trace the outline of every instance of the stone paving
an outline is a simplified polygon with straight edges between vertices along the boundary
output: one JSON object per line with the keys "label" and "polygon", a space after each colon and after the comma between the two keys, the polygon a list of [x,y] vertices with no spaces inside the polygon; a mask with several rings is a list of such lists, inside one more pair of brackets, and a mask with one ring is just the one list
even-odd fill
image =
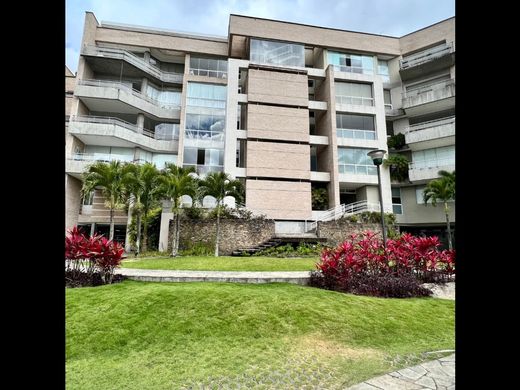
{"label": "stone paving", "polygon": [[348,390],[418,390],[424,389],[443,390],[450,390],[455,389],[455,354],[453,354],[442,358],[399,370],[394,372],[373,378],[356,385],[348,388]]}
{"label": "stone paving", "polygon": [[161,270],[139,269],[120,268],[115,272],[126,276],[130,279],[145,281],[172,282],[196,282],[201,281],[224,282],[249,283],[263,283],[282,282],[305,285],[309,283],[310,271],[277,271],[273,272],[243,271],[199,271],[177,270]]}

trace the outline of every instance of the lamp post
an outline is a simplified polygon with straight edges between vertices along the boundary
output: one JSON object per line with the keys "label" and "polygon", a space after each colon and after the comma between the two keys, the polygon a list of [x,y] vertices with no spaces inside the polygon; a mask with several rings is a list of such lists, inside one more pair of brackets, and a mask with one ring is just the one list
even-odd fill
{"label": "lamp post", "polygon": [[381,216],[381,220],[383,240],[383,246],[386,250],[386,231],[384,217],[384,212],[381,181],[380,169],[383,159],[383,157],[386,152],[385,150],[373,150],[366,154],[373,159],[373,163],[377,166],[378,182],[378,187],[380,204]]}

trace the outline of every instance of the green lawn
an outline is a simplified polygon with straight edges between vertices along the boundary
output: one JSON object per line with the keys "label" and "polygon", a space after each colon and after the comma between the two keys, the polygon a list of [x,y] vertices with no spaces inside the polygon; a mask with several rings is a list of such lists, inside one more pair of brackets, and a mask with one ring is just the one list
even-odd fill
{"label": "green lawn", "polygon": [[122,267],[127,268],[150,269],[177,270],[208,270],[231,271],[299,271],[312,270],[316,269],[315,265],[319,258],[277,258],[256,256],[250,257],[240,257],[222,256],[218,257],[202,256],[172,257],[142,259],[136,260],[130,259],[122,262]]}
{"label": "green lawn", "polygon": [[420,352],[454,349],[454,301],[433,298],[387,299],[357,296],[290,284],[178,283],[153,283],[127,281],[117,284],[92,288],[66,289],[66,389],[171,389],[194,388],[247,388],[262,389],[343,388],[371,377],[403,367],[404,363],[390,364],[399,357],[414,356]]}

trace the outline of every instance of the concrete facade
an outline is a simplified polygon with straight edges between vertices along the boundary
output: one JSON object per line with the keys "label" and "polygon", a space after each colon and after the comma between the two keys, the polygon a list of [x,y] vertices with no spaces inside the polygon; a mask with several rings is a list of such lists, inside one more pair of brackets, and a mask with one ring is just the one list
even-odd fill
{"label": "concrete facade", "polygon": [[[76,92],[65,100],[72,124],[66,127],[66,172],[80,181],[84,159],[73,159],[87,150],[107,150],[114,158],[125,153],[138,160],[161,161],[168,158],[180,166],[195,165],[200,175],[217,170],[244,181],[246,188],[246,208],[279,221],[306,221],[319,214],[312,206],[312,188],[327,188],[328,208],[364,200],[373,203],[379,202],[377,174],[366,152],[382,148],[390,153],[404,153],[415,166],[425,167],[417,183],[398,183],[391,181],[389,168],[381,166],[382,195],[386,210],[392,211],[392,188],[401,188],[400,204],[403,211],[397,218],[400,225],[436,225],[444,218],[442,210],[417,204],[409,189],[435,177],[439,162],[452,159],[440,148],[454,145],[455,131],[454,114],[455,95],[454,36],[455,18],[451,18],[402,37],[394,37],[340,30],[230,14],[228,37],[216,37],[110,23],[101,23],[87,11],[77,78],[66,68],[66,91],[74,87]],[[391,132],[405,134],[411,146],[403,151],[389,150],[386,141]],[[86,220],[96,223],[94,216],[82,217],[78,202],[74,200],[67,208],[67,222]],[[160,247],[167,248],[170,211],[162,213]],[[169,139],[157,138],[159,126],[178,125],[178,135]],[[211,87],[226,87],[225,99],[212,97]],[[65,190],[74,192],[67,199],[79,199],[78,185],[68,183]],[[86,120],[94,117],[114,121],[112,125]],[[384,89],[389,91],[391,102],[385,102]],[[212,121],[209,128],[204,127],[204,121]],[[175,106],[163,105],[174,99]]]}

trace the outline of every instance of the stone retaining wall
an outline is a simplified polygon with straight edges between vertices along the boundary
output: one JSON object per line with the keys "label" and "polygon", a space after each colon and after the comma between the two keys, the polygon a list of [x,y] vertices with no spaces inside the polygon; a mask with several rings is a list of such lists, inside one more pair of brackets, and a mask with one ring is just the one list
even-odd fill
{"label": "stone retaining wall", "polygon": [[[255,246],[273,237],[275,233],[275,227],[274,220],[265,219],[267,220],[255,219],[251,220],[235,219],[221,219],[220,224],[220,236],[219,255],[229,255],[235,250]],[[213,249],[215,244],[216,230],[216,220],[182,220],[181,225],[180,242],[179,249],[187,249],[194,246],[198,243],[202,243]],[[168,250],[171,251],[171,246],[172,222],[170,222]]]}
{"label": "stone retaining wall", "polygon": [[367,230],[370,230],[381,234],[381,225],[372,223],[363,223],[351,222],[345,219],[339,219],[325,222],[318,222],[317,235],[321,238],[327,238],[326,244],[330,246],[336,246],[345,241],[350,234],[355,233],[360,233]]}

